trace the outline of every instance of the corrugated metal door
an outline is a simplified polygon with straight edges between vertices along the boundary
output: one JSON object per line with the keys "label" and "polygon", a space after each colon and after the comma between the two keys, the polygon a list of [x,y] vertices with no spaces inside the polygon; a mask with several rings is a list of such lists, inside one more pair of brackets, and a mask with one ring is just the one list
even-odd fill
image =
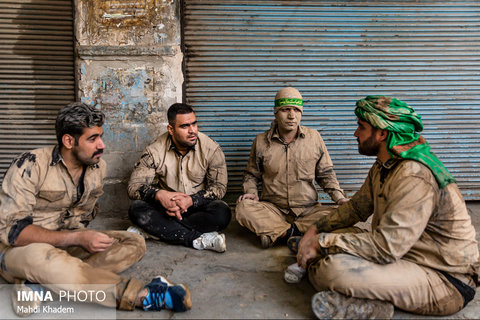
{"label": "corrugated metal door", "polygon": [[341,186],[350,193],[359,189],[374,159],[358,155],[356,141],[353,135],[356,125],[353,109],[356,100],[369,94],[393,95],[409,103],[422,115],[425,126],[424,135],[447,167],[456,178],[467,199],[480,199],[480,1],[276,1],[242,0],[204,1],[184,0],[184,37],[186,60],[186,101],[196,107],[200,128],[221,144],[226,154],[230,178],[229,192],[240,191],[242,172],[246,164],[251,144],[255,135],[267,129],[273,117],[272,107],[275,94],[279,88],[289,85],[299,88],[305,99],[303,124],[320,130],[330,152]]}
{"label": "corrugated metal door", "polygon": [[13,1],[1,0],[0,5],[0,179],[3,179],[4,174],[14,157],[21,152],[56,143],[54,124],[56,115],[60,107],[75,100],[74,79],[73,10],[71,1],[32,0],[19,0]]}

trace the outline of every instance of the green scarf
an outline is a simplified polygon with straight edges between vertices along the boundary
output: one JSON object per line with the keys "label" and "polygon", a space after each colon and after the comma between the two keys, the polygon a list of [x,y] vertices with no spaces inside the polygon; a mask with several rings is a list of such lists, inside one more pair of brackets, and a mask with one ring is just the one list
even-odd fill
{"label": "green scarf", "polygon": [[433,173],[440,188],[443,188],[449,184],[457,182],[434,153],[430,151],[430,147],[427,141],[422,136],[417,133],[423,131],[423,125],[420,116],[409,106],[405,103],[395,98],[383,96],[368,96],[364,99],[358,100],[356,103],[355,113],[357,117],[371,124],[373,127],[389,131],[387,142],[387,149],[391,156],[397,156],[404,159],[409,159],[417,161],[427,166]]}

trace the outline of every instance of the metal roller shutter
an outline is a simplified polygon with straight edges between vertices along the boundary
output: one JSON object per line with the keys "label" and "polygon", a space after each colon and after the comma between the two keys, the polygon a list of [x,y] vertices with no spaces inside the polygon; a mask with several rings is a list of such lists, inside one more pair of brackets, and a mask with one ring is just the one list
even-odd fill
{"label": "metal roller shutter", "polygon": [[4,174],[14,157],[22,152],[47,145],[51,145],[56,143],[54,123],[57,112],[65,104],[75,100],[74,80],[73,19],[72,1],[30,0],[18,0],[14,1],[2,0],[0,4],[0,179],[3,179]]}
{"label": "metal roller shutter", "polygon": [[475,1],[286,1],[184,0],[184,38],[186,62],[186,101],[196,107],[201,130],[220,143],[226,154],[229,173],[229,192],[240,192],[242,172],[246,164],[250,147],[255,135],[267,129],[273,117],[272,108],[274,95],[279,88],[290,85],[299,89],[305,100],[303,124],[320,130],[330,152],[341,186],[351,194],[360,187],[374,159],[358,155],[356,141],[353,135],[356,125],[353,109],[356,100],[369,94],[393,95],[407,102],[422,115],[425,126],[424,135],[431,145],[433,150],[457,179],[466,199],[480,199],[480,3]]}

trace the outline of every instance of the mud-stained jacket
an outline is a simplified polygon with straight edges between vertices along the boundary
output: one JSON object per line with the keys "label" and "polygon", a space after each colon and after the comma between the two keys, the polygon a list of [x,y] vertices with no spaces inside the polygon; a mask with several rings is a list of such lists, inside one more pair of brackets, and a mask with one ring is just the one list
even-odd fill
{"label": "mud-stained jacket", "polygon": [[243,192],[258,195],[257,184],[262,181],[262,190],[260,200],[270,202],[282,209],[290,209],[297,215],[303,212],[303,208],[315,205],[319,199],[315,185],[315,181],[328,193],[334,202],[345,197],[344,192],[340,187],[333,169],[333,165],[323,140],[319,132],[304,126],[299,126],[299,131],[296,139],[289,144],[285,144],[280,138],[274,121],[271,128],[267,131],[257,136],[253,142],[248,163],[244,174],[243,187]]}
{"label": "mud-stained jacket", "polygon": [[[461,279],[465,275],[476,281],[479,264],[479,255],[475,232],[464,200],[456,184],[452,183],[440,189],[431,171],[421,163],[412,160],[390,159],[383,165],[378,159],[371,169],[362,187],[349,202],[333,210],[331,214],[314,224],[321,233],[319,243],[322,248],[326,248],[326,253],[334,253],[345,252],[379,264],[387,264],[402,259],[424,266],[449,273],[453,276]],[[372,231],[361,233],[325,233],[339,228],[351,226],[360,221],[364,221],[372,214]]]}
{"label": "mud-stained jacket", "polygon": [[56,230],[84,228],[95,216],[97,212],[96,201],[103,193],[103,180],[106,174],[106,163],[101,159],[98,164],[88,166],[85,171],[83,183],[83,194],[74,183],[61,157],[58,147],[47,147],[34,150],[23,154],[13,161],[4,178],[0,192],[0,241],[6,245],[13,245],[21,231],[30,224],[34,224],[49,230]]}
{"label": "mud-stained jacket", "polygon": [[186,193],[191,196],[193,201],[193,207],[201,206],[213,200],[221,199],[225,195],[227,186],[227,171],[225,157],[219,145],[205,134],[199,132],[196,145],[183,156],[177,151],[170,136],[167,131],[159,137],[145,149],[140,159],[135,165],[128,184],[128,193],[130,198],[150,202],[154,202],[156,191],[163,190]]}

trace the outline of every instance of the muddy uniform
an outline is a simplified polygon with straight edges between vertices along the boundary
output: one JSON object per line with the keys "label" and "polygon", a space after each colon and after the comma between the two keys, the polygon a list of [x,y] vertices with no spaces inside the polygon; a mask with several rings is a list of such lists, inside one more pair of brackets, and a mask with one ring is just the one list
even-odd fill
{"label": "muddy uniform", "polygon": [[144,239],[135,234],[122,231],[101,231],[117,241],[104,252],[90,253],[80,247],[57,248],[47,243],[33,243],[25,246],[13,247],[15,242],[23,229],[32,224],[54,231],[67,230],[82,230],[94,218],[97,211],[96,201],[103,193],[103,181],[106,171],[106,164],[102,159],[98,164],[87,166],[78,186],[75,185],[61,157],[58,147],[47,147],[23,154],[13,162],[6,174],[0,192],[0,275],[11,283],[21,280],[28,280],[35,283],[40,283],[54,291],[88,288],[96,284],[111,285],[107,298],[101,304],[132,311],[138,291],[144,286],[137,279],[124,279],[117,275],[141,259],[145,251]]}
{"label": "muddy uniform", "polygon": [[[441,190],[430,169],[416,161],[391,159],[382,165],[378,160],[372,167],[364,184],[348,203],[332,211],[331,215],[322,218],[315,224],[321,233],[319,242],[324,256],[309,266],[309,279],[317,290],[331,290],[355,297],[390,301],[398,308],[419,314],[444,315],[459,311],[474,296],[479,265],[479,255],[474,229],[464,201],[456,184],[451,183]],[[364,221],[372,214],[372,232],[352,229],[346,230],[341,228],[353,226],[357,221]]]}
{"label": "muddy uniform", "polygon": [[243,192],[258,195],[257,185],[261,181],[262,187],[260,201],[246,199],[241,201],[236,208],[236,217],[240,224],[259,235],[267,235],[274,241],[290,228],[293,220],[301,232],[305,232],[316,220],[325,213],[318,200],[318,195],[315,186],[315,181],[328,193],[334,202],[346,197],[340,187],[333,169],[333,165],[325,145],[318,131],[299,125],[299,131],[296,139],[289,144],[285,144],[278,135],[276,126],[272,125],[271,129],[257,136],[253,143],[244,177]]}
{"label": "muddy uniform", "polygon": [[[184,156],[177,150],[170,136],[167,132],[146,148],[140,159],[136,164],[129,181],[128,188],[129,197],[135,200],[129,210],[130,220],[144,230],[164,241],[174,244],[181,244],[192,247],[192,241],[204,233],[223,230],[231,220],[231,213],[227,204],[220,200],[225,195],[228,181],[225,157],[219,145],[207,136],[199,132],[197,143]],[[193,204],[182,216],[183,220],[179,220],[166,214],[165,209],[155,199],[155,195],[160,190],[185,193],[191,196]]]}

